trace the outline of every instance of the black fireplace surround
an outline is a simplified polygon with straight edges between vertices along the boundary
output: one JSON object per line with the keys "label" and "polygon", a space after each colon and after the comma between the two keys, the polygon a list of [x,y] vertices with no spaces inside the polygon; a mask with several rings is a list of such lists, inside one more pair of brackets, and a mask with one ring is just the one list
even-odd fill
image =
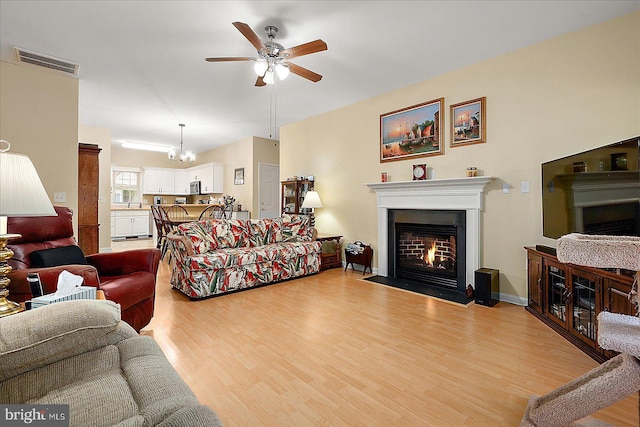
{"label": "black fireplace surround", "polygon": [[408,280],[428,286],[433,286],[462,293],[466,292],[466,212],[462,210],[430,210],[397,209],[388,211],[388,277]]}

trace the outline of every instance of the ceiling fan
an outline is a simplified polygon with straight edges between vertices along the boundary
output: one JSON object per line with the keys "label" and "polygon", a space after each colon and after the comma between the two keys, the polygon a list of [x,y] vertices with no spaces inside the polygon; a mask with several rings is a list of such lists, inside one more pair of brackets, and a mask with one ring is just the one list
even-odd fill
{"label": "ceiling fan", "polygon": [[263,86],[274,83],[276,73],[281,81],[291,72],[309,80],[316,83],[321,80],[322,76],[312,71],[287,61],[290,59],[326,50],[328,49],[326,43],[320,39],[287,49],[274,41],[278,28],[274,26],[266,26],[265,31],[269,40],[263,43],[253,30],[247,24],[240,22],[233,22],[233,24],[257,50],[258,57],[229,57],[205,58],[209,62],[246,61],[255,61],[254,69],[258,77],[254,86]]}

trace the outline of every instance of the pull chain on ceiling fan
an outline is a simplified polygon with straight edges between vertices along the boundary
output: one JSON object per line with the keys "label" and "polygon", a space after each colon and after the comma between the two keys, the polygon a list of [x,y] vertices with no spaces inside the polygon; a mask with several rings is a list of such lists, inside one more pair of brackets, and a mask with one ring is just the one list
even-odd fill
{"label": "pull chain on ceiling fan", "polygon": [[265,31],[269,40],[264,43],[247,24],[240,22],[234,22],[233,24],[257,50],[258,57],[228,57],[206,58],[207,62],[255,61],[254,70],[258,76],[255,85],[259,87],[274,84],[276,74],[280,80],[284,80],[289,74],[293,73],[314,82],[320,81],[322,76],[312,71],[288,61],[289,59],[327,50],[327,44],[320,39],[287,49],[274,41],[278,28],[274,26],[265,26]]}

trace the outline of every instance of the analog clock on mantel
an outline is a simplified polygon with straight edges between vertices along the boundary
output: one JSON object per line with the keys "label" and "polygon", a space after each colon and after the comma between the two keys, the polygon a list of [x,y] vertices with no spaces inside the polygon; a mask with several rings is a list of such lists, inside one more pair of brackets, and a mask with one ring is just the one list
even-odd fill
{"label": "analog clock on mantel", "polygon": [[421,164],[417,165],[413,165],[413,180],[426,180],[427,175],[426,164]]}

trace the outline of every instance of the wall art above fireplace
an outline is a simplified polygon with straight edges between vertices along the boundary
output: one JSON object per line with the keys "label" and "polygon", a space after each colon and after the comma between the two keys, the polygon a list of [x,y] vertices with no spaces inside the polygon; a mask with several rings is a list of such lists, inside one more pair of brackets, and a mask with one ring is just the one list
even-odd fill
{"label": "wall art above fireplace", "polygon": [[433,155],[443,154],[444,138],[444,110],[444,97],[430,101],[380,115],[380,162],[386,162]]}

